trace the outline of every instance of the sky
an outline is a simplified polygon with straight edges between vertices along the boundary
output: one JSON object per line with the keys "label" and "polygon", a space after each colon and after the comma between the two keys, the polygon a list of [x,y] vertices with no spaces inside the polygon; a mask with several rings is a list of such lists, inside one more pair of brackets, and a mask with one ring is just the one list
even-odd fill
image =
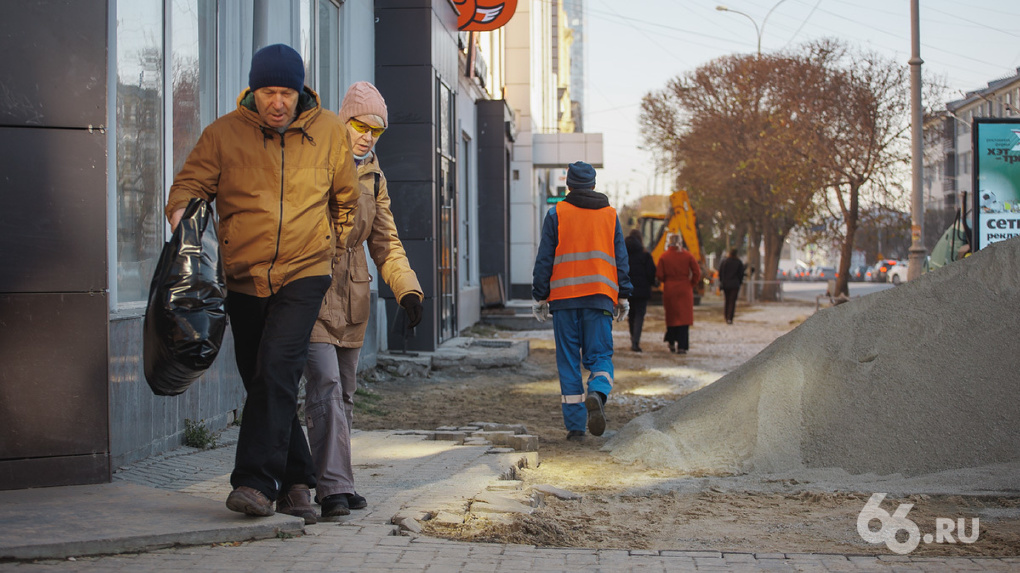
{"label": "sky", "polygon": [[[586,91],[584,99],[584,132],[604,134],[604,168],[598,170],[598,185],[617,206],[648,193],[668,194],[666,175],[654,173],[651,154],[639,148],[643,143],[638,122],[641,97],[666,86],[667,81],[721,56],[735,53],[752,54],[757,51],[756,23],[761,31],[761,47],[763,54],[792,48],[819,38],[835,37],[862,49],[879,53],[906,66],[911,53],[910,0],[626,0],[586,0]],[[989,81],[1014,75],[1020,65],[1020,0],[920,0],[920,51],[923,73],[939,75],[949,87],[948,99],[959,99],[965,92],[985,87]],[[721,4],[748,16],[715,10]]]}

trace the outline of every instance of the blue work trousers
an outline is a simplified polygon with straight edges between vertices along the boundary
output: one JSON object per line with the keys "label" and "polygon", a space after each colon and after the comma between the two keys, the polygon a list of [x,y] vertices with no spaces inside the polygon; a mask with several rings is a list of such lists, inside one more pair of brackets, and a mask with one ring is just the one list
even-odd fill
{"label": "blue work trousers", "polygon": [[585,391],[581,370],[582,366],[590,372],[587,385],[587,392],[598,391],[608,396],[612,390],[614,371],[612,361],[613,351],[612,328],[612,315],[600,309],[568,309],[552,312],[556,350],[556,359],[561,389],[562,412],[566,429],[584,431],[586,427],[587,413],[584,403]]}

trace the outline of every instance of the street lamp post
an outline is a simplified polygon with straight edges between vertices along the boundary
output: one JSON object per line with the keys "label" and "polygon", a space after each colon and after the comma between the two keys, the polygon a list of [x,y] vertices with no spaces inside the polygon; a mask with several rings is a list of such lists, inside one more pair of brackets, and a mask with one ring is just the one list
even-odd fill
{"label": "street lamp post", "polygon": [[740,11],[731,9],[723,5],[716,5],[716,11],[730,12],[741,15],[747,18],[751,21],[755,28],[757,39],[757,55],[760,59],[761,53],[761,40],[765,25],[772,12],[780,5],[787,0],[779,0],[766,14],[762,21],[760,28],[756,21],[749,15]]}
{"label": "street lamp post", "polygon": [[922,126],[923,120],[921,74],[921,66],[923,62],[920,56],[919,25],[919,0],[911,0],[911,30],[912,54],[909,63],[910,67],[912,142],[912,176],[911,245],[909,249],[908,280],[912,280],[920,276],[926,253],[926,249],[923,244],[924,207],[923,202],[923,131]]}

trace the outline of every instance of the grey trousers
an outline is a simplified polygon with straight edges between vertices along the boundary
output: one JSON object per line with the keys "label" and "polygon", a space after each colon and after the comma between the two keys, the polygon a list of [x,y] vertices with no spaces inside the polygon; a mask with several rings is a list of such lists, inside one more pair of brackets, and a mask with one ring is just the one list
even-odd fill
{"label": "grey trousers", "polygon": [[305,415],[311,453],[317,476],[316,496],[319,501],[330,495],[342,493],[355,494],[351,456],[351,430],[353,419],[353,397],[357,388],[356,374],[360,348],[342,348],[326,343],[311,343],[305,371],[306,387]]}

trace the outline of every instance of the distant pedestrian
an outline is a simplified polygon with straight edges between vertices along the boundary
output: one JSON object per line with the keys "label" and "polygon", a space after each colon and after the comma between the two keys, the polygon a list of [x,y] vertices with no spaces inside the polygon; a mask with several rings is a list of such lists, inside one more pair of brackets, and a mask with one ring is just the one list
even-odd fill
{"label": "distant pedestrian", "polygon": [[641,352],[640,343],[644,319],[654,283],[656,279],[656,267],[653,257],[644,247],[642,233],[637,229],[633,229],[625,240],[629,261],[629,276],[634,289],[630,298],[630,308],[628,316],[628,322],[632,351]]}
{"label": "distant pedestrian", "polygon": [[719,269],[719,277],[720,287],[724,294],[724,317],[727,324],[732,324],[734,318],[736,302],[745,273],[745,266],[738,256],[738,250],[734,248],[729,252],[729,256],[722,260]]}
{"label": "distant pedestrian", "polygon": [[693,309],[694,289],[701,279],[700,267],[690,252],[681,248],[681,235],[671,235],[668,239],[668,247],[660,258],[657,267],[657,277],[663,287],[663,304],[665,312],[667,331],[664,339],[668,344],[671,352],[685,354],[689,349],[689,327],[694,321]]}
{"label": "distant pedestrian", "polygon": [[[613,385],[613,354],[612,321],[614,316],[620,321],[627,312],[632,288],[628,274],[628,258],[619,220],[606,195],[595,191],[596,171],[590,164],[578,161],[568,166],[566,182],[569,190],[565,200],[551,207],[544,220],[541,240],[533,271],[533,314],[541,322],[552,312],[557,365],[561,390],[561,407],[568,440],[584,441],[586,426],[591,435],[602,436],[607,424],[604,407]],[[581,369],[582,365],[590,373],[585,389]]]}

